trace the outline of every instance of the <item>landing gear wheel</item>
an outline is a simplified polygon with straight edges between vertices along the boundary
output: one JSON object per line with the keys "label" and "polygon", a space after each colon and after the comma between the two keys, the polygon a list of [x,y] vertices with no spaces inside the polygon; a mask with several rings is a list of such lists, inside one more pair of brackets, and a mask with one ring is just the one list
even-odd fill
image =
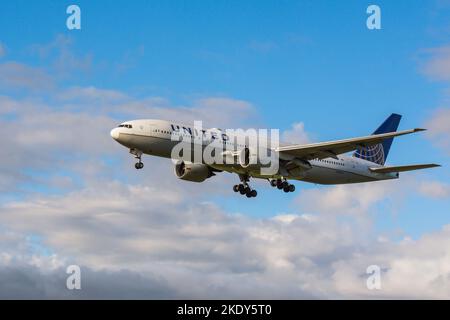
{"label": "landing gear wheel", "polygon": [[144,166],[145,165],[141,162],[139,162],[135,164],[135,168],[138,169],[138,170],[143,168]]}
{"label": "landing gear wheel", "polygon": [[276,187],[277,185],[277,180],[272,180],[271,179],[270,184],[272,187]]}
{"label": "landing gear wheel", "polygon": [[292,183],[289,187],[289,192],[294,192],[295,190],[295,185],[292,185]]}
{"label": "landing gear wheel", "polygon": [[290,186],[288,185],[289,186],[285,186],[283,189],[284,192],[286,193],[290,192]]}
{"label": "landing gear wheel", "polygon": [[[244,195],[248,198],[256,197],[257,195],[257,191],[252,189],[248,184],[250,177],[247,175],[240,174],[239,177],[241,182],[240,184],[233,187],[233,191],[238,192],[242,195]],[[272,185],[272,180],[270,180],[270,181]]]}

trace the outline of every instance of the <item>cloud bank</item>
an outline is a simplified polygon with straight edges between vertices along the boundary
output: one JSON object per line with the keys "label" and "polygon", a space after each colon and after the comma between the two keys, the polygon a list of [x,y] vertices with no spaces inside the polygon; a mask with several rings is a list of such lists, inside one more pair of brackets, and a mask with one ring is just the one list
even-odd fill
{"label": "cloud bank", "polygon": [[[135,97],[115,89],[61,84],[60,78],[50,76],[54,67],[35,67],[12,61],[0,63],[0,85],[6,92],[0,97],[0,134],[9,140],[3,147],[0,163],[0,298],[57,298],[61,299],[154,298],[444,298],[450,298],[450,226],[415,239],[404,237],[398,242],[377,233],[372,216],[400,205],[410,197],[449,198],[448,186],[434,181],[416,178],[354,186],[341,186],[303,190],[293,202],[292,211],[276,212],[269,218],[251,218],[236,210],[226,210],[216,201],[217,197],[238,201],[228,197],[232,178],[224,175],[199,185],[176,180],[170,160],[152,159],[149,169],[138,173],[132,166],[132,158],[109,137],[109,130],[124,119],[145,118],[179,119],[187,122],[203,118],[205,125],[225,127],[255,125],[256,106],[246,101],[229,97],[202,97],[185,104],[174,104],[163,97]],[[430,120],[431,139],[444,148],[449,136],[445,109]],[[67,291],[65,268],[70,264],[80,265],[82,272],[82,291]],[[35,47],[41,57],[64,55],[70,42],[58,39],[50,45]],[[368,290],[366,268],[374,263],[382,268],[382,290]],[[281,135],[287,140],[300,143],[311,140],[302,123],[298,123]],[[14,94],[18,88],[24,91],[19,98]]]}

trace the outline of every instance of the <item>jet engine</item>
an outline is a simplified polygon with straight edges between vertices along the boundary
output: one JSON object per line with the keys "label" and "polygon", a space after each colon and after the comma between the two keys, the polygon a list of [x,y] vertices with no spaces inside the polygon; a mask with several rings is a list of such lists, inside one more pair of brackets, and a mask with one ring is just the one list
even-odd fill
{"label": "jet engine", "polygon": [[214,174],[207,165],[202,164],[198,163],[192,163],[183,161],[179,161],[175,166],[175,173],[177,177],[183,180],[194,182],[202,182],[214,175]]}

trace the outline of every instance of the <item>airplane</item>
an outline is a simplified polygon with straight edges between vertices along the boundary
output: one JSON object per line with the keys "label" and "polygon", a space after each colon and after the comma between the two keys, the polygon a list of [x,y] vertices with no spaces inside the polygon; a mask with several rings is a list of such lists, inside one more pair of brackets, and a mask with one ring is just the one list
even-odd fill
{"label": "airplane", "polygon": [[402,115],[392,113],[371,135],[347,139],[323,142],[302,144],[280,144],[276,147],[268,147],[270,153],[278,157],[278,170],[269,174],[262,174],[261,166],[257,160],[254,164],[250,163],[251,158],[255,156],[255,152],[245,143],[239,143],[237,139],[231,139],[220,129],[215,128],[199,131],[183,124],[164,120],[148,119],[128,121],[124,122],[112,129],[110,133],[113,139],[130,150],[131,154],[137,159],[135,169],[142,169],[144,165],[141,158],[143,154],[167,158],[173,158],[172,151],[177,142],[171,137],[176,133],[188,138],[189,143],[204,150],[205,146],[213,140],[221,145],[226,146],[230,151],[219,150],[224,157],[231,157],[237,161],[230,163],[206,163],[203,158],[197,162],[187,161],[183,158],[175,159],[175,174],[180,179],[193,182],[202,182],[223,171],[239,175],[240,183],[233,186],[233,191],[249,198],[257,197],[257,191],[249,185],[250,178],[265,179],[269,181],[271,186],[286,192],[295,192],[295,186],[288,181],[295,180],[318,184],[329,185],[360,183],[394,179],[398,179],[401,172],[431,168],[441,166],[436,164],[420,164],[393,166],[384,166],[386,162],[394,137],[405,135],[426,130],[418,128],[409,130],[397,131]]}

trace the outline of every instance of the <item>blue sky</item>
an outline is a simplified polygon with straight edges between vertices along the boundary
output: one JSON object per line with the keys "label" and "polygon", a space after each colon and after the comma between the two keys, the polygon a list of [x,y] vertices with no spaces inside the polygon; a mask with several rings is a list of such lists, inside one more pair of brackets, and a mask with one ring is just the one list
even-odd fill
{"label": "blue sky", "polygon": [[[330,1],[263,1],[258,3],[237,1],[156,1],[130,2],[81,1],[77,3],[82,11],[82,31],[70,31],[65,28],[65,10],[70,3],[62,1],[33,3],[17,1],[5,3],[2,12],[7,13],[0,21],[3,43],[7,44],[9,56],[31,65],[43,64],[38,54],[33,54],[33,45],[51,42],[58,35],[67,35],[74,44],[70,49],[76,57],[91,57],[93,62],[89,72],[72,70],[70,75],[61,81],[64,85],[93,86],[123,91],[136,97],[162,96],[177,104],[204,96],[227,96],[251,102],[257,108],[259,119],[253,124],[283,129],[295,122],[304,122],[307,131],[312,133],[314,140],[325,140],[361,135],[371,132],[392,112],[403,113],[402,129],[421,125],[441,99],[442,84],[427,80],[420,72],[420,62],[426,48],[438,46],[448,35],[448,7],[443,10],[437,1],[377,1],[382,9],[382,30],[372,32],[366,28],[366,9],[369,3],[364,1],[349,1],[344,4]],[[396,140],[389,160],[393,163],[405,163],[425,161],[446,162],[445,155],[420,136]],[[444,215],[436,215],[436,223],[422,224],[423,215],[417,215],[418,223],[407,228],[417,236],[430,226],[437,227],[448,218]],[[269,206],[265,203],[257,211],[270,215],[286,195],[276,195],[278,201]],[[441,212],[447,208],[448,203],[428,203],[426,207]],[[440,170],[426,174],[448,180],[449,176]],[[413,200],[413,208],[421,207],[424,199]],[[255,204],[244,204],[250,214]]]}
{"label": "blue sky", "polygon": [[[132,5],[127,2],[111,4],[100,1],[79,2],[82,12],[82,31],[70,31],[64,29],[66,2],[32,3],[20,2],[5,3],[3,11],[9,13],[0,20],[3,42],[9,45],[10,55],[33,64],[33,59],[25,49],[36,43],[48,43],[58,34],[68,34],[75,44],[71,49],[76,56],[91,55],[95,62],[89,74],[76,74],[66,80],[67,84],[90,85],[121,90],[140,96],[161,95],[178,102],[197,96],[212,95],[230,96],[252,102],[257,108],[266,125],[282,128],[287,127],[294,121],[301,121],[322,140],[370,131],[390,112],[395,111],[405,115],[403,126],[420,124],[430,111],[430,106],[438,104],[440,85],[428,82],[418,71],[418,61],[423,49],[438,46],[444,35],[435,30],[445,22],[446,15],[434,13],[436,6],[433,2],[420,1],[412,3],[408,1],[381,2],[383,30],[370,32],[365,26],[367,2],[361,1],[349,1],[344,5],[332,2],[279,2],[263,1],[255,8],[254,3],[194,1],[137,2]],[[330,124],[316,109],[337,120],[339,131],[330,130]],[[21,26],[11,29],[12,24]]]}
{"label": "blue sky", "polygon": [[[257,111],[244,121],[245,125],[288,130],[294,123],[303,122],[307,133],[315,141],[336,139],[369,134],[392,112],[403,114],[401,129],[423,127],[430,123],[438,110],[447,107],[449,82],[424,71],[436,55],[435,48],[446,48],[450,35],[450,6],[448,1],[237,1],[119,1],[75,1],[81,7],[82,29],[70,31],[65,27],[68,1],[11,1],[2,3],[0,15],[0,43],[5,53],[0,55],[0,63],[16,62],[46,73],[50,88],[25,90],[0,83],[0,95],[23,102],[48,104],[51,112],[72,109],[82,114],[87,110],[73,101],[62,100],[57,94],[68,89],[93,87],[123,94],[135,102],[157,97],[164,99],[168,109],[195,105],[195,101],[209,96],[245,101]],[[54,169],[47,158],[30,168],[23,168],[16,172],[22,178],[0,198],[4,203],[20,199],[49,198],[81,191],[94,180],[135,184],[153,180],[152,171],[147,171],[145,179],[121,170],[125,165],[126,150],[102,151],[100,145],[92,158],[81,152],[66,155],[58,149],[51,150],[58,158]],[[405,195],[387,195],[368,210],[377,234],[394,234],[395,239],[407,235],[415,239],[440,229],[449,222],[450,197],[428,197],[415,189],[407,189]],[[234,196],[229,185],[229,194],[219,191],[208,194],[197,202],[210,201],[227,212],[241,214],[254,218],[268,218],[280,213],[298,213],[306,210],[302,203],[307,197],[328,188],[296,182],[300,196],[276,192],[266,184],[258,184],[259,197],[253,201]],[[410,184],[419,184],[432,181],[449,188],[450,178],[448,167],[450,153],[430,136],[417,134],[395,140],[388,161],[392,164],[431,162],[442,164],[444,168],[402,175],[411,177]],[[382,14],[382,30],[366,29],[366,7],[371,4],[379,4]],[[108,116],[118,122],[128,119],[129,113],[117,108],[107,110],[94,108],[89,111],[98,116]],[[103,163],[100,174],[80,172],[91,165],[91,160]],[[14,111],[0,117],[5,123],[15,123]],[[35,230],[40,244],[47,241]],[[146,164],[159,161],[147,157]],[[108,134],[110,126],[98,131]],[[208,188],[214,188],[214,183],[208,181]],[[61,187],[67,179],[69,187]],[[220,116],[220,110],[210,110]]]}

